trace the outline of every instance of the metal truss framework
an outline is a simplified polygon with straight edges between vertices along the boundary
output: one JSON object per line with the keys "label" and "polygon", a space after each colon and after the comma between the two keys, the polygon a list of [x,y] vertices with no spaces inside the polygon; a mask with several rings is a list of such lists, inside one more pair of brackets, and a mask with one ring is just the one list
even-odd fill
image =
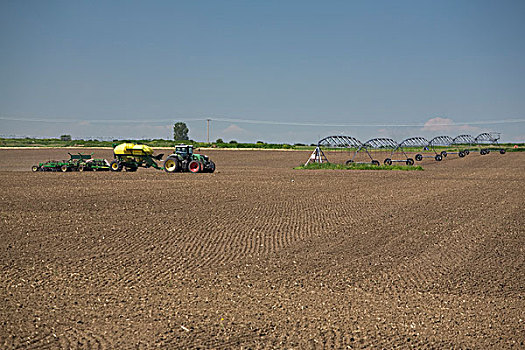
{"label": "metal truss framework", "polygon": [[[392,162],[405,162],[410,165],[414,163],[413,159],[409,157],[404,148],[415,147],[422,147],[422,151],[432,151],[434,155],[416,153],[415,158],[418,162],[425,158],[433,158],[437,161],[440,161],[449,154],[458,154],[460,158],[469,154],[472,147],[476,145],[480,147],[480,151],[481,155],[490,153],[488,146],[492,146],[502,154],[506,152],[504,148],[499,148],[497,144],[500,137],[500,133],[493,132],[489,133],[481,133],[475,138],[471,135],[465,134],[459,135],[454,138],[444,135],[438,136],[433,138],[429,141],[422,137],[410,137],[398,143],[392,139],[388,138],[373,138],[363,143],[356,138],[349,136],[339,135],[329,136],[319,140],[316,148],[308,162],[329,162],[320,147],[355,150],[353,157],[345,163],[354,163],[358,153],[364,151],[370,159],[370,163],[376,165],[380,164],[369,151],[373,150],[391,150],[390,154],[391,158],[385,159],[384,164],[392,164]],[[438,151],[435,147],[452,147],[457,148],[460,150],[449,152],[445,150]],[[395,153],[402,153],[406,158],[402,160],[398,159],[393,159]]]}
{"label": "metal truss framework", "polygon": [[[413,159],[409,157],[404,148],[413,147],[421,147],[422,149],[426,148],[430,141],[422,137],[412,137],[404,140],[398,144],[396,148],[393,151],[392,149],[391,158],[385,159],[385,164],[391,164],[391,162],[405,162],[409,165],[413,165]],[[393,156],[397,153],[402,153],[406,159],[397,159]],[[418,153],[415,157],[418,161],[422,160],[424,156]]]}
{"label": "metal truss framework", "polygon": [[491,150],[495,150],[500,152],[500,154],[505,154],[506,150],[498,145],[498,141],[500,137],[500,133],[492,132],[490,133],[482,133],[477,136],[474,140],[475,144],[479,147],[480,154],[483,155],[489,154]]}
{"label": "metal truss framework", "polygon": [[353,158],[346,162],[349,163],[355,163],[355,158],[359,152],[363,151],[367,154],[370,159],[370,163],[374,165],[380,165],[379,161],[375,159],[370,152],[370,150],[385,150],[389,149],[393,150],[398,146],[397,142],[392,139],[388,138],[374,138],[369,140],[364,143],[358,148],[354,154]]}
{"label": "metal truss framework", "polygon": [[353,137],[349,136],[329,136],[322,139],[318,142],[318,147],[337,148],[357,148],[361,147],[362,143],[357,139]]}

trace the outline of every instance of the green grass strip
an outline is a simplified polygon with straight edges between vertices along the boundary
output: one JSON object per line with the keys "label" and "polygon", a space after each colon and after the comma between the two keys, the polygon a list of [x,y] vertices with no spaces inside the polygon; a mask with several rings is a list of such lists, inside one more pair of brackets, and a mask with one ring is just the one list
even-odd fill
{"label": "green grass strip", "polygon": [[422,171],[423,167],[416,165],[411,166],[405,165],[382,165],[378,166],[370,164],[349,164],[349,165],[330,163],[309,163],[308,165],[295,167],[294,169],[301,170],[319,170],[323,169],[338,170],[387,170],[410,171]]}

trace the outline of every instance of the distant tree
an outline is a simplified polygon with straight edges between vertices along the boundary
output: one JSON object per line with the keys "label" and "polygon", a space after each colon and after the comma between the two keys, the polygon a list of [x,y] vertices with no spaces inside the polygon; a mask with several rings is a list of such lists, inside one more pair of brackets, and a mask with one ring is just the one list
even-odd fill
{"label": "distant tree", "polygon": [[263,141],[257,141],[256,144],[265,144],[265,142]]}
{"label": "distant tree", "polygon": [[63,135],[61,135],[60,138],[61,141],[71,141],[72,139],[71,135],[65,134]]}
{"label": "distant tree", "polygon": [[235,140],[232,140],[228,143],[232,144],[236,144],[239,143]]}
{"label": "distant tree", "polygon": [[174,124],[173,128],[174,136],[174,140],[177,141],[183,140],[187,140],[189,139],[188,134],[189,130],[187,126],[184,122],[178,122]]}
{"label": "distant tree", "polygon": [[224,143],[223,139],[219,138],[216,140],[216,142],[217,144],[222,143]]}

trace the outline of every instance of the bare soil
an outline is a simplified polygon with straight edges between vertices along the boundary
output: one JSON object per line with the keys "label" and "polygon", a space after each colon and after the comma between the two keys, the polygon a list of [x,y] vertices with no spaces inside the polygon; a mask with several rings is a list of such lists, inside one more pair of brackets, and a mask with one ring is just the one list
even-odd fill
{"label": "bare soil", "polygon": [[[462,159],[451,156],[441,163],[425,159],[423,172],[377,171],[292,170],[307,160],[310,152],[206,151],[218,166],[215,174],[168,174],[150,168],[132,173],[31,173],[31,165],[49,159],[68,159],[66,149],[0,150],[0,265],[0,348],[60,348],[97,349],[162,347],[191,349],[332,348],[466,348],[487,349],[524,348],[525,332],[525,153],[470,155]],[[111,150],[95,150],[95,156],[111,158]]]}

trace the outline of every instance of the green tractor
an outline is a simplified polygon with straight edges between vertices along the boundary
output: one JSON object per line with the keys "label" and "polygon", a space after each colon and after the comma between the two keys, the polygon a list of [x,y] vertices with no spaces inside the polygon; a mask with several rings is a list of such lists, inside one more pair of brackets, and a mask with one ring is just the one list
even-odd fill
{"label": "green tractor", "polygon": [[122,143],[114,146],[114,159],[110,164],[110,171],[119,172],[123,169],[133,172],[137,170],[139,167],[143,167],[147,168],[152,167],[156,169],[162,169],[162,167],[158,166],[156,162],[162,160],[163,153],[153,157],[153,150],[150,146],[130,143]]}
{"label": "green tractor", "polygon": [[181,144],[176,146],[175,152],[167,157],[164,163],[164,170],[169,173],[180,172],[186,172],[188,171],[193,173],[204,172],[213,173],[215,170],[215,163],[210,160],[208,156],[193,153],[193,145],[187,145]]}

